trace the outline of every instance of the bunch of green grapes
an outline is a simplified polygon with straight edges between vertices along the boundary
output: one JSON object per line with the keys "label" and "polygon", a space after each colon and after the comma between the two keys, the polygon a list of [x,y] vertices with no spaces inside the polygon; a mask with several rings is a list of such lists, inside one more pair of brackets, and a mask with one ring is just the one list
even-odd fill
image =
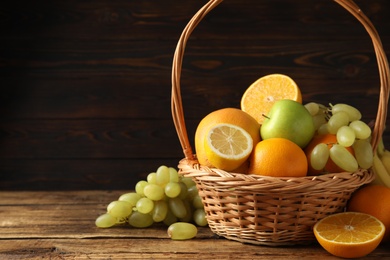
{"label": "bunch of green grapes", "polygon": [[[191,178],[180,176],[175,168],[169,167],[162,165],[154,172],[149,173],[146,180],[139,181],[135,186],[135,191],[123,194],[118,199],[108,204],[107,208],[107,212],[99,216],[95,222],[97,227],[104,228],[108,228],[118,224],[123,224],[128,223],[131,227],[145,228],[150,226],[155,223],[161,222],[168,226],[178,222],[185,223],[193,223],[199,226],[206,226],[207,222],[204,208],[195,183]],[[188,225],[183,225],[190,230],[194,230],[194,228]]]}
{"label": "bunch of green grapes", "polygon": [[[326,144],[320,143],[313,149],[310,162],[312,167],[317,170],[323,169],[329,158],[338,166],[346,171],[353,172],[359,168],[367,169],[371,167],[373,163],[373,150],[370,142],[371,134],[371,129],[366,123],[361,120],[362,116],[361,112],[356,108],[350,105],[341,103],[333,105],[331,104],[327,107],[321,104],[311,102],[304,105],[312,116],[316,128],[317,134],[332,134],[337,136],[337,144]],[[354,155],[347,150],[347,147],[353,147]]]}

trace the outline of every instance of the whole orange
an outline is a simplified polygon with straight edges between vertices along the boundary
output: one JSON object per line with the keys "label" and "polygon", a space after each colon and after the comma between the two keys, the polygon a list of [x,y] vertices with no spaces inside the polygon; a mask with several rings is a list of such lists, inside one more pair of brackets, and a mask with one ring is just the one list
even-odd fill
{"label": "whole orange", "polygon": [[236,173],[242,173],[247,174],[248,172],[249,164],[249,160],[246,160],[244,163],[237,168],[231,171],[231,172]]}
{"label": "whole orange", "polygon": [[[311,157],[311,153],[315,146],[321,143],[323,143],[327,144],[329,149],[332,148],[333,145],[337,143],[337,138],[335,134],[321,134],[323,135],[318,135],[314,136],[310,143],[306,146],[304,150],[307,158],[308,163],[309,161],[308,168],[308,175],[318,175],[322,173],[332,173],[343,172],[344,170],[339,167],[329,158],[323,170],[316,170],[311,167],[310,162]],[[354,154],[353,148],[351,147],[346,147],[348,151],[352,154]]]}
{"label": "whole orange", "polygon": [[386,229],[383,241],[390,240],[390,188],[380,185],[367,185],[354,192],[348,202],[347,207],[348,211],[360,212],[372,215],[378,219],[384,224]]}
{"label": "whole orange", "polygon": [[252,138],[254,145],[260,141],[260,124],[251,116],[247,113],[239,109],[235,108],[223,108],[218,110],[217,110],[210,113],[203,118],[198,125],[195,134],[195,147],[197,158],[200,164],[210,167],[214,167],[208,160],[206,154],[204,143],[205,138],[210,129],[214,126],[221,123],[232,124],[240,127],[247,131]]}
{"label": "whole orange", "polygon": [[250,164],[248,171],[249,174],[253,174],[276,177],[302,177],[307,175],[308,163],[304,152],[296,143],[284,138],[269,138],[271,139],[262,140],[255,146],[249,159]]}

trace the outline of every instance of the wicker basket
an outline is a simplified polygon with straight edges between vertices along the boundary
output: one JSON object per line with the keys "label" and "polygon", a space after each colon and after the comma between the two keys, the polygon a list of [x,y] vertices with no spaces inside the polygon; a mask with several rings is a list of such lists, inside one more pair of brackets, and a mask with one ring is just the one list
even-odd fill
{"label": "wicker basket", "polygon": [[[317,221],[330,214],[343,211],[348,200],[353,192],[361,186],[370,182],[375,178],[371,170],[361,170],[352,173],[344,172],[317,176],[293,178],[277,178],[228,172],[200,165],[192,151],[186,129],[180,91],[180,79],[183,55],[186,43],[191,33],[208,12],[220,4],[223,0],[209,0],[193,17],[185,28],[178,42],[173,61],[172,76],[172,109],[173,119],[185,158],[181,160],[178,167],[180,174],[193,178],[196,183],[206,211],[209,226],[213,232],[220,236],[245,243],[276,246],[281,245],[308,244],[314,240],[312,228]],[[373,131],[372,142],[374,152],[382,135],[386,119],[389,82],[389,66],[378,35],[373,25],[352,0],[334,0],[361,22],[372,39],[377,59],[381,84],[378,111]]]}

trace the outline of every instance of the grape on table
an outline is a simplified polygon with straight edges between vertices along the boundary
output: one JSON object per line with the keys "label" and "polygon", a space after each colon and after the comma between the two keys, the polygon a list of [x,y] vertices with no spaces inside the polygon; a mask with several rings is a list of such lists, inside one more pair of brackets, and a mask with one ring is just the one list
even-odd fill
{"label": "grape on table", "polygon": [[162,223],[168,226],[168,234],[173,239],[180,240],[193,238],[197,232],[197,226],[207,226],[206,214],[195,183],[191,178],[180,176],[175,168],[162,165],[154,172],[149,173],[146,179],[138,181],[132,192],[125,193],[119,196],[118,200],[110,202],[107,207],[107,212],[99,216],[95,222],[96,226],[102,228],[107,228],[121,224],[127,224],[132,227],[139,228],[146,228],[156,223]]}

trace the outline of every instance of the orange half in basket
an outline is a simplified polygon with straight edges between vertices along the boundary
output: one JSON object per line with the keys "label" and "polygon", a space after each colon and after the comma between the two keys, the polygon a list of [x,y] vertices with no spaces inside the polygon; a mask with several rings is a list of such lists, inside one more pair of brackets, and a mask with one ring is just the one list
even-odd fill
{"label": "orange half in basket", "polygon": [[250,85],[243,95],[241,99],[241,109],[246,112],[257,120],[261,125],[264,119],[264,115],[267,115],[273,104],[278,100],[285,99],[290,99],[302,103],[302,97],[301,92],[299,88],[295,82],[289,77],[285,75],[281,74],[271,74],[260,78]]}

